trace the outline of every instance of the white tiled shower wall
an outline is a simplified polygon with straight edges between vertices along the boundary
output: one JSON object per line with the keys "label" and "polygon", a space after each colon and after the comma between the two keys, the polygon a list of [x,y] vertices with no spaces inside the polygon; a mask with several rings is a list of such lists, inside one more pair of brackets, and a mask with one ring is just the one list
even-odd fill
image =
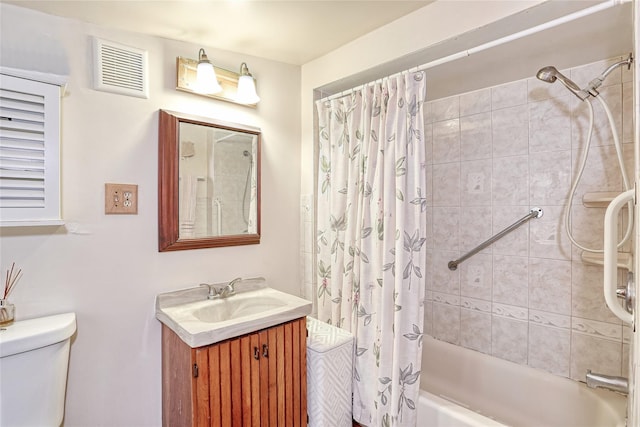
{"label": "white tiled shower wall", "polygon": [[[580,250],[573,248],[565,234],[562,216],[587,133],[588,115],[586,106],[558,82],[552,85],[531,78],[427,103],[424,108],[429,190],[427,269],[427,299],[425,303],[425,333],[448,342],[559,375],[583,381],[587,369],[610,375],[627,375],[629,330],[606,309],[602,288],[602,267],[583,264]],[[581,204],[584,192],[623,190],[614,147],[606,116],[598,101],[594,100],[595,128],[587,165],[573,204],[573,233],[579,242],[601,248],[603,208],[586,208]],[[601,92],[613,113],[623,143],[629,178],[633,179],[632,71],[616,69],[604,83]],[[449,271],[447,264],[523,216],[533,207],[543,207],[544,217],[531,221],[460,265],[457,271]],[[620,57],[562,71],[582,87]]]}

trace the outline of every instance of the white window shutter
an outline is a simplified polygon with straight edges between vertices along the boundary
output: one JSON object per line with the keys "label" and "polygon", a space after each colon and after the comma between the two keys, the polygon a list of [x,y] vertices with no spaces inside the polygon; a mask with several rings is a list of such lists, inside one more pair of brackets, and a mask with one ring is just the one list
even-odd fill
{"label": "white window shutter", "polygon": [[60,221],[60,162],[59,157],[60,123],[60,86],[0,74],[0,222],[1,226],[14,225],[27,225],[36,222]]}

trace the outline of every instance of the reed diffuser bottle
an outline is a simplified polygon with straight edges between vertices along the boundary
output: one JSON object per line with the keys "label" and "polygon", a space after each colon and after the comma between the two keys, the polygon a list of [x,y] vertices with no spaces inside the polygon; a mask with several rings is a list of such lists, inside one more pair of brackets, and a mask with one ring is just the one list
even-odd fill
{"label": "reed diffuser bottle", "polygon": [[15,263],[12,263],[11,269],[6,271],[5,283],[3,295],[0,301],[0,327],[8,326],[15,320],[15,305],[9,302],[8,298],[21,276],[23,270],[19,269],[14,275]]}

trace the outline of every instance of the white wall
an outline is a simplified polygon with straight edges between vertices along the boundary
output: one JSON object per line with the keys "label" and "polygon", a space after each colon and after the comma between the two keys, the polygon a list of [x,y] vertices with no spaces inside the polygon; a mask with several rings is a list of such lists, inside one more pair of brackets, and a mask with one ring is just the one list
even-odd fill
{"label": "white wall", "polygon": [[[77,312],[78,332],[72,343],[65,426],[159,426],[161,419],[160,323],[154,318],[154,298],[158,293],[210,282],[260,275],[265,276],[273,287],[298,295],[299,291],[300,97],[300,67],[207,48],[207,54],[217,66],[234,70],[245,60],[256,78],[262,100],[257,110],[175,91],[176,56],[196,57],[199,46],[117,31],[33,12],[19,7],[0,4],[3,66],[47,67],[44,71],[70,75],[67,95],[62,99],[62,198],[64,227],[0,229],[1,266],[3,273],[13,260],[25,273],[12,297],[19,319],[70,311]],[[262,241],[260,245],[160,253],[157,249],[157,112],[161,108],[257,126],[263,130],[262,173]],[[92,58],[91,35],[149,51],[150,99],[142,99],[95,91],[91,87]],[[106,182],[139,184],[139,214],[135,216],[104,215],[104,186]],[[39,50],[43,39],[52,47],[55,55],[29,62],[29,50]]]}

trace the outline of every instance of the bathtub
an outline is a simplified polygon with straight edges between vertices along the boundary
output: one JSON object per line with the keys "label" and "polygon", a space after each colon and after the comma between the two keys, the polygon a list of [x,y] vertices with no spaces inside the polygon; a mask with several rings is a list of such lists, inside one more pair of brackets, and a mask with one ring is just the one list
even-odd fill
{"label": "bathtub", "polygon": [[592,427],[624,427],[626,415],[626,396],[605,390],[588,389],[585,384],[496,358],[425,336],[421,382],[421,391],[418,404],[418,427]]}

